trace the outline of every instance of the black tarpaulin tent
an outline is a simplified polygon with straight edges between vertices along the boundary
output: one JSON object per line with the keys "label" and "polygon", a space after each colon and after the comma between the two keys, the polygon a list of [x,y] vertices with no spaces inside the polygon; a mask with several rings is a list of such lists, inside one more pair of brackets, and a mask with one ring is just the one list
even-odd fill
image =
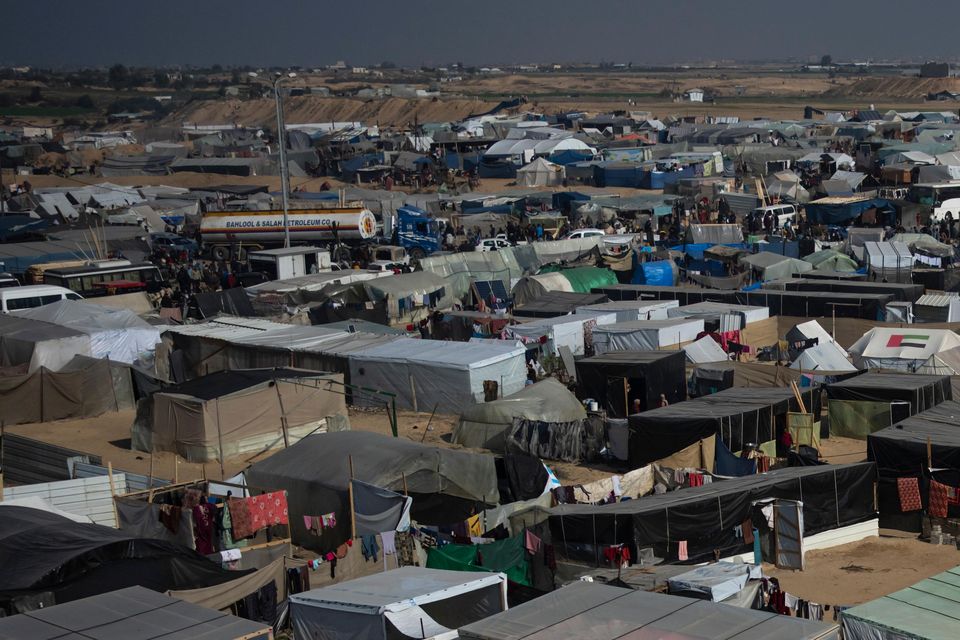
{"label": "black tarpaulin tent", "polygon": [[[629,416],[629,460],[632,465],[640,466],[666,457],[716,433],[731,452],[740,452],[746,443],[759,444],[774,440],[785,425],[785,417],[788,412],[800,412],[800,407],[791,388],[750,388],[726,389],[713,394]],[[819,387],[802,391],[806,411],[814,414],[815,423],[821,412]]]}
{"label": "black tarpaulin tent", "polygon": [[780,291],[763,289],[759,290],[737,292],[737,299],[740,304],[765,306],[769,308],[770,316],[778,315],[802,317],[848,317],[872,320],[882,319],[886,305],[894,299],[893,295],[885,293],[848,293],[817,291]]}
{"label": "black tarpaulin tent", "polygon": [[752,547],[736,536],[735,528],[751,517],[754,502],[768,498],[803,501],[804,537],[873,519],[873,488],[876,475],[875,464],[867,463],[782,468],[767,473],[714,482],[709,484],[607,505],[560,505],[551,509],[549,521],[554,543],[561,554],[569,558],[596,563],[602,559],[601,547],[614,544],[628,544],[634,549],[652,547],[656,556],[675,562],[678,558],[678,542],[687,541],[689,561],[696,562],[713,559],[714,550],[719,550],[722,557],[751,551]]}
{"label": "black tarpaulin tent", "polygon": [[[287,490],[293,540],[296,544],[327,549],[334,548],[351,536],[348,493],[352,459],[353,478],[388,490],[403,491],[404,485],[414,499],[411,515],[421,523],[444,524],[460,521],[473,514],[478,503],[494,505],[500,503],[494,456],[434,447],[370,432],[344,431],[333,433],[311,435],[248,468],[246,474],[248,484]],[[319,537],[307,531],[300,516],[325,514],[336,511],[337,526],[325,530]]]}
{"label": "black tarpaulin tent", "polygon": [[680,305],[687,305],[702,302],[721,302],[737,304],[737,291],[728,291],[668,286],[640,285],[621,284],[605,286],[593,289],[593,292],[603,294],[613,301],[632,300],[678,300]]}
{"label": "black tarpaulin tent", "polygon": [[767,282],[762,285],[763,289],[790,291],[813,291],[852,294],[891,294],[895,300],[915,302],[925,293],[923,284],[901,283],[867,282],[853,282],[837,280],[814,280],[800,278],[802,279],[789,279]]}
{"label": "black tarpaulin tent", "polygon": [[662,393],[671,404],[686,399],[686,384],[685,373],[686,357],[684,351],[616,351],[576,361],[577,377],[581,397],[594,399],[612,416],[622,418],[634,412],[634,400],[641,400],[641,412],[657,407]]}
{"label": "black tarpaulin tent", "polygon": [[230,571],[185,546],[165,541],[141,538],[105,526],[76,522],[52,513],[24,507],[6,507],[0,520],[0,607],[11,613],[19,612],[23,600],[48,592],[53,593],[53,603],[62,603],[117,589],[138,585],[157,591],[188,589],[218,585],[245,575],[245,571]]}
{"label": "black tarpaulin tent", "polygon": [[514,308],[513,315],[517,317],[532,317],[543,318],[560,316],[572,313],[579,307],[609,302],[609,300],[605,295],[593,293],[585,293],[554,291],[549,291],[538,297]]}

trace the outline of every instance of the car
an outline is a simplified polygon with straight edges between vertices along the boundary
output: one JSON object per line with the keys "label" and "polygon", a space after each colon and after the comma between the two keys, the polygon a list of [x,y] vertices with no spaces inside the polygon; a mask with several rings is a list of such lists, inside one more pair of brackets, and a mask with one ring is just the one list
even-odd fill
{"label": "car", "polygon": [[488,238],[479,240],[475,250],[482,252],[497,251],[506,248],[511,247],[511,243],[504,238]]}
{"label": "car", "polygon": [[20,287],[20,282],[12,274],[3,272],[5,273],[0,273],[0,288],[15,287]]}
{"label": "car", "polygon": [[82,296],[71,290],[63,287],[50,285],[28,285],[30,286],[11,287],[0,289],[0,314],[25,309],[35,308],[63,300],[83,300]]}
{"label": "car", "polygon": [[606,235],[603,230],[592,228],[587,228],[583,229],[578,229],[571,232],[561,239],[577,239],[593,237],[600,237]]}
{"label": "car", "polygon": [[150,243],[153,249],[164,249],[170,253],[186,251],[189,257],[192,257],[199,252],[199,246],[197,242],[191,239],[171,233],[155,233],[150,235]]}

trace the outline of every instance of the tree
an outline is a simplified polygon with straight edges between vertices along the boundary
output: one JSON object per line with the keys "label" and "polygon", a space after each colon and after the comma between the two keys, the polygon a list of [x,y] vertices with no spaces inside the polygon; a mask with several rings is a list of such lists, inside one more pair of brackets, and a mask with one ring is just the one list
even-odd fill
{"label": "tree", "polygon": [[123,64],[116,64],[111,66],[108,72],[108,78],[110,85],[117,89],[125,86],[129,80],[129,71]]}
{"label": "tree", "polygon": [[41,89],[39,86],[35,86],[31,89],[28,100],[31,103],[40,103],[43,99]]}
{"label": "tree", "polygon": [[84,94],[77,99],[75,103],[77,107],[85,109],[92,109],[96,107],[90,95]]}
{"label": "tree", "polygon": [[828,54],[822,56],[820,62],[820,66],[827,67],[832,65],[832,56]]}

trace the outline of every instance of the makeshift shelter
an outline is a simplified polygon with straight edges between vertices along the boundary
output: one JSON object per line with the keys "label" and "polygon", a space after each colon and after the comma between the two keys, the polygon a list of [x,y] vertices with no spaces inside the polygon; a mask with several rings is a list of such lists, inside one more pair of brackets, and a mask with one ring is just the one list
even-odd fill
{"label": "makeshift shelter", "polygon": [[761,281],[777,280],[812,271],[814,267],[808,262],[766,251],[762,251],[756,254],[740,257],[740,263],[749,266]]}
{"label": "makeshift shelter", "polygon": [[791,363],[790,368],[800,370],[806,373],[817,375],[831,375],[853,373],[859,370],[851,364],[842,348],[834,342],[825,342],[806,349]]}
{"label": "makeshift shelter", "polygon": [[140,401],[137,418],[131,428],[131,448],[147,452],[172,451],[192,462],[222,460],[240,455],[257,453],[280,446],[288,446],[308,434],[329,429],[332,422],[340,429],[347,416],[342,374],[329,374],[296,369],[255,369],[218,372],[165,388]]}
{"label": "makeshift shelter", "polygon": [[0,314],[0,366],[6,367],[27,366],[26,372],[31,373],[43,367],[55,372],[64,367],[78,355],[91,357],[92,351],[89,335],[79,331],[49,323],[41,322],[17,317],[10,314]]}
{"label": "makeshift shelter", "polygon": [[51,640],[101,640],[106,632],[116,638],[190,638],[206,640],[250,640],[254,638],[270,639],[272,632],[271,626],[179,600],[140,586],[132,586],[70,602],[25,612],[18,615],[0,618],[0,638],[27,638]]}
{"label": "makeshift shelter", "polygon": [[375,574],[290,596],[291,623],[297,638],[323,638],[327,640],[352,640],[358,638],[369,640],[387,640],[393,638],[455,638],[455,629],[503,611],[507,608],[507,582],[504,574],[470,573],[413,567],[402,567],[396,570]]}
{"label": "makeshift shelter", "polygon": [[826,389],[829,405],[831,434],[864,439],[870,434],[895,424],[908,417],[930,409],[945,401],[953,399],[950,377],[927,375],[872,372],[827,385]]}
{"label": "makeshift shelter", "polygon": [[520,318],[530,317],[537,318],[561,316],[572,313],[581,306],[591,306],[610,301],[606,295],[599,293],[575,293],[559,291],[550,291],[524,304],[516,306],[513,311],[514,316]]}
{"label": "makeshift shelter", "polygon": [[668,592],[672,595],[677,595],[715,602],[720,602],[735,596],[745,587],[752,577],[759,578],[762,574],[760,567],[752,564],[732,562],[718,562],[697,567],[686,572],[667,579]]}
{"label": "makeshift shelter", "polygon": [[753,322],[766,319],[771,315],[767,307],[704,301],[673,308],[668,310],[668,318],[699,318],[711,322],[719,322],[723,316],[739,316],[741,321],[736,329],[740,329]]}
{"label": "makeshift shelter", "polygon": [[679,542],[685,541],[688,560],[695,563],[713,560],[718,549],[721,558],[753,552],[753,546],[737,535],[736,527],[750,517],[765,538],[770,532],[757,502],[775,499],[803,502],[803,537],[808,538],[817,534],[826,534],[822,542],[829,546],[830,539],[850,541],[841,529],[857,525],[876,534],[876,514],[873,508],[873,492],[876,470],[874,463],[850,464],[779,468],[762,474],[756,474],[605,505],[561,504],[551,509],[549,523],[554,545],[561,554],[569,559],[597,564],[601,563],[603,547],[624,543],[634,548],[652,548],[656,557],[675,564],[679,559]]}
{"label": "makeshift shelter", "polygon": [[[785,339],[789,342],[797,343],[802,342],[806,343],[810,341],[816,340],[818,344],[832,343],[836,344],[835,339],[821,326],[817,320],[811,320],[803,323],[799,323],[789,330],[785,335]],[[847,352],[837,345],[842,353],[844,358],[848,357]]]}
{"label": "makeshift shelter", "polygon": [[839,640],[838,625],[785,616],[682,597],[587,582],[573,582],[566,587],[460,629],[459,638],[467,640],[529,640],[547,638],[554,640],[580,640],[586,638],[721,638],[728,640],[755,640],[759,638],[776,638],[786,640]]}
{"label": "makeshift shelter", "polygon": [[112,590],[138,585],[156,591],[197,588],[222,584],[242,576],[245,572],[224,570],[219,561],[215,562],[182,545],[139,537],[101,525],[78,523],[55,514],[23,507],[5,507],[0,522],[0,606],[11,613],[35,609],[38,603],[50,605],[68,602]]}
{"label": "makeshift shelter", "polygon": [[840,617],[845,640],[950,640],[957,637],[957,621],[960,616],[960,567],[955,567],[903,589],[877,599],[842,611]]}
{"label": "makeshift shelter", "polygon": [[558,291],[563,292],[590,293],[594,288],[617,284],[617,278],[613,271],[604,268],[590,267],[578,267],[570,269],[550,272],[524,277],[513,287],[512,294],[515,304],[521,306],[542,296],[548,292]]}
{"label": "makeshift shelter", "polygon": [[829,249],[825,249],[803,257],[802,260],[811,264],[818,271],[827,271],[851,273],[857,271],[858,267],[856,261],[846,255],[834,250]]}
{"label": "makeshift shelter", "polygon": [[620,351],[632,351],[655,350],[667,347],[678,347],[682,344],[694,341],[704,330],[704,321],[700,319],[673,318],[665,320],[645,320],[599,325],[593,328],[593,346],[597,354]]}
{"label": "makeshift shelter", "polygon": [[907,245],[902,242],[877,242],[869,241],[864,243],[865,259],[867,271],[874,280],[886,282],[900,282],[907,283],[911,282],[911,274],[914,262],[914,258]]}
{"label": "makeshift shelter", "polygon": [[516,181],[518,186],[529,187],[538,187],[557,186],[562,185],[566,177],[564,166],[552,163],[541,157],[539,157],[516,171]]}
{"label": "makeshift shelter", "polygon": [[688,228],[688,240],[693,243],[699,244],[704,243],[712,245],[721,244],[734,244],[743,242],[742,226],[735,224],[690,224]]}
{"label": "makeshift shelter", "polygon": [[113,309],[81,301],[63,300],[48,305],[12,312],[18,317],[33,321],[47,322],[88,335],[90,340],[90,355],[152,369],[156,345],[160,342],[160,330],[140,318],[132,312],[124,309]]}
{"label": "makeshift shelter", "polygon": [[907,371],[912,371],[927,362],[932,356],[960,346],[960,336],[950,330],[938,329],[926,329],[921,325],[913,325],[908,328],[878,327],[871,329],[847,349],[852,355],[854,364],[860,369],[889,369]]}
{"label": "makeshift shelter", "polygon": [[578,307],[575,311],[576,315],[600,316],[610,313],[614,313],[616,317],[616,322],[625,322],[641,320],[667,319],[667,309],[679,306],[679,302],[672,300],[656,301],[634,300],[616,301]]}
{"label": "makeshift shelter", "polygon": [[926,362],[915,369],[915,373],[921,374],[942,376],[943,375],[956,376],[960,375],[960,347],[956,347],[932,355]]}
{"label": "makeshift shelter", "polygon": [[[412,517],[423,524],[447,524],[464,519],[473,513],[478,503],[499,504],[497,476],[493,457],[419,444],[408,440],[367,432],[342,431],[335,433],[311,435],[263,460],[255,463],[245,472],[250,485],[287,489],[290,513],[298,515],[291,518],[292,539],[295,543],[313,548],[333,549],[351,536],[348,491],[352,460],[353,478],[391,491],[404,491],[404,485],[413,498]],[[319,537],[306,529],[299,514],[325,514],[336,512],[336,525],[323,531]]]}
{"label": "makeshift shelter", "polygon": [[[526,378],[525,351],[523,347],[509,341],[455,342],[400,338],[364,349],[349,356],[350,379],[352,384],[395,394],[398,407],[417,410],[421,407],[434,406],[440,413],[459,413],[476,402],[485,400],[484,382],[497,381],[500,396],[510,395],[523,388]],[[355,404],[370,404],[374,399],[354,397]]]}
{"label": "makeshift shelter", "polygon": [[729,356],[717,342],[710,336],[704,336],[704,337],[683,346],[682,348],[687,358],[688,362],[694,365],[718,362],[725,362],[729,360]]}
{"label": "makeshift shelter", "polygon": [[[800,406],[791,388],[733,388],[683,402],[649,410],[629,416],[630,436],[630,463],[638,466],[659,460],[716,434],[731,452],[738,453],[748,444],[758,445],[774,440],[786,426],[787,412],[800,413]],[[819,388],[803,389],[803,400],[808,413],[813,413],[815,423],[820,417]]]}
{"label": "makeshift shelter", "polygon": [[593,343],[591,335],[595,336],[600,325],[611,325],[617,319],[613,313],[594,316],[580,315],[571,315],[536,319],[526,323],[504,326],[503,331],[508,339],[516,339],[525,344],[541,348],[546,354],[559,355],[560,347],[567,347],[574,356],[582,356]]}
{"label": "makeshift shelter", "polygon": [[658,406],[661,394],[665,396],[668,402],[674,403],[682,401],[686,396],[685,364],[686,358],[683,351],[617,351],[578,360],[576,364],[577,378],[581,397],[594,400],[613,417],[624,418],[634,411],[634,403],[639,399],[642,412]]}
{"label": "makeshift shelter", "polygon": [[75,356],[71,361],[56,371],[41,367],[26,374],[27,366],[22,367],[23,372],[0,376],[0,421],[7,426],[19,424],[46,422],[65,419],[94,417],[108,412],[135,409],[135,387],[131,367],[107,360],[90,358],[85,356]]}
{"label": "makeshift shelter", "polygon": [[548,378],[524,388],[511,396],[485,403],[479,403],[465,410],[452,434],[452,442],[470,448],[484,448],[499,452],[505,452],[507,438],[516,418],[546,423],[560,427],[580,424],[587,416],[585,409],[578,399],[561,383],[554,378]]}

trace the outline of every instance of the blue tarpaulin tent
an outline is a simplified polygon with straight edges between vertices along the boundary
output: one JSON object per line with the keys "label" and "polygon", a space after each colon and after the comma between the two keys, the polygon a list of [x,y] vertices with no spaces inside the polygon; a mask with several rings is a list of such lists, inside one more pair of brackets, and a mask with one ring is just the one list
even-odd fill
{"label": "blue tarpaulin tent", "polygon": [[878,208],[878,221],[887,224],[895,222],[896,210],[893,204],[885,199],[876,198],[843,202],[844,198],[824,198],[817,201],[811,202],[806,205],[806,214],[808,222],[812,224],[828,224],[843,225],[857,218],[864,212],[873,208]]}
{"label": "blue tarpaulin tent", "polygon": [[637,265],[630,284],[642,284],[658,286],[676,286],[676,268],[671,260],[644,262]]}

